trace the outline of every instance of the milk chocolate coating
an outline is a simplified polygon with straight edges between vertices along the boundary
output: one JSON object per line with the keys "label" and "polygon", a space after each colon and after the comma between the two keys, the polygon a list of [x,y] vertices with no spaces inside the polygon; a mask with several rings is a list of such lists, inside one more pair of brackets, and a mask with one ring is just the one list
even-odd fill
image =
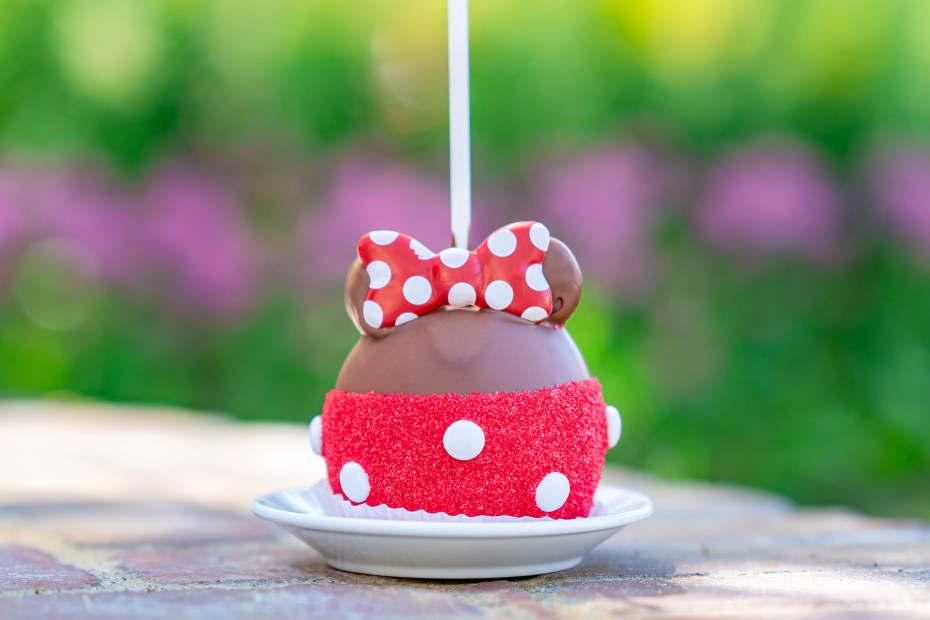
{"label": "milk chocolate coating", "polygon": [[508,313],[490,310],[445,308],[428,314],[391,330],[390,337],[380,338],[363,335],[348,356],[336,381],[335,389],[359,393],[458,394],[508,392],[534,390],[589,378],[590,374],[581,353],[565,329],[533,324]]}
{"label": "milk chocolate coating", "polygon": [[564,243],[552,237],[543,264],[543,271],[552,292],[552,312],[540,326],[506,312],[471,308],[444,308],[397,327],[373,328],[362,319],[362,307],[369,288],[369,276],[359,260],[354,261],[346,280],[345,297],[347,311],[362,336],[345,361],[335,384],[337,390],[363,393],[456,394],[510,392],[540,389],[589,378],[590,374],[582,355],[566,330],[553,327],[562,325],[575,311],[581,296],[582,276],[576,259]]}
{"label": "milk chocolate coating", "polygon": [[576,259],[568,247],[558,239],[551,238],[547,252],[543,262],[543,271],[552,293],[552,311],[545,321],[554,325],[563,325],[574,312],[579,304],[582,288],[582,274]]}

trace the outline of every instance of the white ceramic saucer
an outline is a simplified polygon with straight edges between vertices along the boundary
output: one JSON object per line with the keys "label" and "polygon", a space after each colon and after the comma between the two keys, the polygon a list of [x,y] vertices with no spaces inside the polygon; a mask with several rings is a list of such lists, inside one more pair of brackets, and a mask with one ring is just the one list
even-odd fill
{"label": "white ceramic saucer", "polygon": [[643,494],[629,489],[601,484],[594,498],[601,508],[600,516],[574,519],[500,523],[427,522],[383,520],[329,516],[324,514],[319,502],[309,488],[295,488],[265,495],[253,501],[252,508],[255,515],[278,525],[322,554],[327,564],[335,568],[352,572],[389,576],[438,579],[493,578],[540,574],[567,569],[579,564],[585,554],[625,526],[649,516],[653,510],[652,501]]}

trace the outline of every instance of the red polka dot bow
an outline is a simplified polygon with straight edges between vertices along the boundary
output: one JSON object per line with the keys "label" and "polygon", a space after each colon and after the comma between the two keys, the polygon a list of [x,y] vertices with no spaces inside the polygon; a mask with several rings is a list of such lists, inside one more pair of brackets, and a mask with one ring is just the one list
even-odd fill
{"label": "red polka dot bow", "polygon": [[552,307],[551,289],[543,273],[542,263],[549,245],[549,230],[538,222],[517,222],[495,231],[473,252],[458,248],[450,248],[434,254],[418,241],[393,231],[375,231],[365,235],[358,244],[358,255],[369,276],[369,289],[363,307],[363,321],[375,328],[401,325],[444,306],[474,306],[504,311],[520,316],[527,321],[540,322],[550,314]]}

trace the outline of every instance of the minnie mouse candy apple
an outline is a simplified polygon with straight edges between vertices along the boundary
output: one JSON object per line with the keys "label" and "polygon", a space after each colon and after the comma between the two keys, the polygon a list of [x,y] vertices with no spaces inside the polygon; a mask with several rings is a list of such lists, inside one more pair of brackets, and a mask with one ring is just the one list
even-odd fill
{"label": "minnie mouse candy apple", "polygon": [[493,233],[473,252],[455,247],[435,253],[408,236],[391,231],[375,231],[364,236],[346,282],[346,308],[362,335],[341,369],[335,388],[327,395],[318,432],[332,492],[353,503],[453,515],[573,518],[589,516],[607,450],[619,437],[619,414],[605,406],[598,380],[591,376],[580,352],[563,326],[580,301],[582,277],[573,253],[538,222],[516,222]]}

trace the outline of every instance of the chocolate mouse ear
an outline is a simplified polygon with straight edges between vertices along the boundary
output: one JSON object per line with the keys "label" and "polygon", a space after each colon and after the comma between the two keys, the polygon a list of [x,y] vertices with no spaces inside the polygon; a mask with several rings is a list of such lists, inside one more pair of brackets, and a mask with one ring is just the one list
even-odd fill
{"label": "chocolate mouse ear", "polygon": [[390,333],[391,328],[374,328],[363,319],[363,305],[369,289],[370,277],[360,260],[356,259],[351,266],[347,275],[345,286],[345,302],[347,313],[361,334],[370,336],[377,339],[383,338]]}
{"label": "chocolate mouse ear", "polygon": [[574,312],[580,300],[582,288],[582,276],[580,268],[576,259],[569,248],[558,239],[550,238],[548,249],[543,262],[543,272],[552,292],[552,311],[546,321],[554,325],[563,325]]}

